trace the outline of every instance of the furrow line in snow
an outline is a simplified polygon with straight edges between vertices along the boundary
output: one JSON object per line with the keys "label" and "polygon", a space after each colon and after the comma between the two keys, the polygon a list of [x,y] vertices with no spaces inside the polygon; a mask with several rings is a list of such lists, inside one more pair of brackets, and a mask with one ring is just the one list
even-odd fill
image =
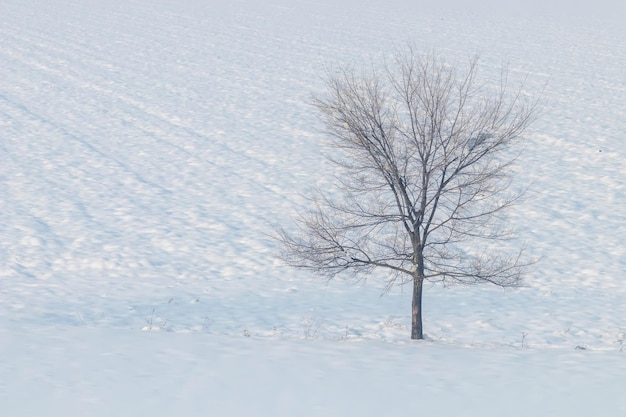
{"label": "furrow line in snow", "polygon": [[[116,85],[104,78],[99,78],[96,74],[104,72],[104,68],[81,69],[80,74],[87,73],[94,79],[90,81],[82,77],[77,70],[67,71],[73,65],[64,60],[59,61],[64,63],[60,68],[53,64],[58,61],[50,56],[40,55],[36,57],[21,56],[21,64],[20,73],[28,73],[28,69],[39,71],[46,74],[43,78],[53,85],[58,90],[65,90],[95,93],[98,99],[90,99],[91,103],[100,103],[99,108],[93,109],[83,108],[90,103],[83,102],[82,112],[88,114],[88,118],[93,119],[93,115],[119,108],[121,114],[116,117],[126,117],[131,124],[133,119],[140,120],[156,119],[159,123],[171,128],[167,130],[178,129],[183,130],[187,135],[187,139],[195,137],[202,143],[206,145],[207,137],[188,126],[182,121],[176,121],[179,117],[164,111],[150,107],[138,99],[126,93],[124,86]],[[240,156],[239,152],[230,148],[224,141],[218,145],[234,156]],[[103,103],[110,103],[112,109],[103,108]],[[170,145],[179,149],[183,149],[170,141]],[[79,98],[70,96],[67,98],[76,100]],[[148,122],[146,124],[152,126],[155,122]],[[256,159],[249,155],[248,155],[248,159]],[[75,113],[75,107],[70,110]],[[17,55],[13,55],[14,61]],[[42,50],[47,50],[44,46]]]}

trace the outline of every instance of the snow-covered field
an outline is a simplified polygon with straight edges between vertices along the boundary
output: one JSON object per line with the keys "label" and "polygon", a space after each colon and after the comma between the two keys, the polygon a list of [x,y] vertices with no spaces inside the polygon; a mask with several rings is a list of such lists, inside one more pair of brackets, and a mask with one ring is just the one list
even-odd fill
{"label": "snow-covered field", "polygon": [[[114,415],[337,416],[469,415],[626,416],[626,91],[626,8],[607,1],[583,3],[552,2],[505,6],[498,2],[374,1],[245,0],[226,2],[195,0],[1,0],[0,11],[0,416],[110,416]],[[410,292],[399,287],[382,297],[383,280],[326,282],[308,274],[284,268],[276,260],[276,246],[268,234],[302,205],[309,186],[330,181],[314,113],[307,104],[311,92],[319,91],[325,70],[341,63],[367,64],[408,41],[460,61],[479,51],[485,75],[508,63],[513,78],[526,77],[528,92],[544,95],[545,113],[528,134],[529,146],[516,168],[519,185],[534,183],[526,201],[512,213],[511,220],[536,255],[544,257],[527,280],[528,288],[504,291],[486,287],[427,287],[424,295],[426,341],[409,342]]]}

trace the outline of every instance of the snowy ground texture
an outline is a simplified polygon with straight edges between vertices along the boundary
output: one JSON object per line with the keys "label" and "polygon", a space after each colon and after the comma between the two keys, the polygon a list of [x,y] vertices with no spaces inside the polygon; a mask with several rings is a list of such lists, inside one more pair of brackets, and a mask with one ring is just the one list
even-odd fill
{"label": "snowy ground texture", "polygon": [[[0,8],[0,414],[10,416],[214,415],[233,416],[404,416],[424,414],[446,416],[622,416],[626,415],[626,96],[626,10],[610,3],[538,2],[507,7],[498,2],[350,1],[68,0],[2,0]],[[428,287],[425,291],[425,342],[409,342],[409,290],[398,288],[380,298],[383,281],[327,281],[279,266],[274,242],[266,236],[306,202],[300,194],[330,178],[308,97],[321,88],[324,70],[338,64],[375,62],[392,48],[408,41],[460,61],[479,51],[487,76],[508,62],[513,78],[528,75],[527,90],[544,94],[545,114],[528,135],[530,144],[517,168],[519,185],[534,183],[527,200],[512,213],[511,221],[542,261],[528,278],[528,287],[518,290]]]}

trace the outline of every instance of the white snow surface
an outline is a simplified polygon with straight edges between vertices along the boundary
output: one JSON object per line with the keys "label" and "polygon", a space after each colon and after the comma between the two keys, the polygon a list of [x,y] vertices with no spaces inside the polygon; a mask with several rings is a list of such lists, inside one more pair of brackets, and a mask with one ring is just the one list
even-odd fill
{"label": "white snow surface", "polygon": [[[626,79],[626,7],[608,2],[534,2],[512,5],[496,2],[250,0],[226,2],[194,0],[2,0],[0,8],[0,416],[129,416],[212,415],[235,416],[404,416],[424,414],[446,416],[626,416]],[[514,82],[525,79],[528,94],[543,95],[544,114],[527,135],[529,144],[516,167],[516,186],[532,185],[526,200],[511,213],[510,221],[540,261],[521,289],[427,286],[424,295],[426,341],[410,342],[410,291],[399,286],[383,296],[384,276],[329,281],[281,266],[271,235],[275,224],[289,225],[289,217],[307,204],[305,197],[313,184],[329,185],[333,170],[323,158],[323,134],[309,104],[310,94],[321,90],[325,72],[338,65],[379,63],[388,52],[409,42],[462,63],[478,51],[484,75],[497,75],[504,62]]]}

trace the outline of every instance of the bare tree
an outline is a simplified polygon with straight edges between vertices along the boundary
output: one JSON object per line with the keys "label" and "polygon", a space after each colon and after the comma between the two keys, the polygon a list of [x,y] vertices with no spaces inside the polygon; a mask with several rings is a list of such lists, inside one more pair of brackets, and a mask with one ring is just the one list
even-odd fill
{"label": "bare tree", "polygon": [[398,52],[390,65],[385,65],[382,71],[358,72],[345,68],[328,77],[326,95],[315,97],[314,102],[326,129],[332,149],[329,158],[337,168],[337,192],[331,194],[319,191],[312,210],[296,218],[296,232],[279,229],[281,257],[288,265],[320,272],[329,277],[345,271],[368,274],[378,267],[390,271],[388,285],[413,283],[411,339],[422,339],[422,292],[425,281],[468,284],[489,283],[504,287],[520,285],[523,273],[530,263],[523,256],[523,248],[511,255],[502,249],[501,240],[512,237],[511,232],[503,227],[504,211],[521,196],[511,191],[510,167],[517,157],[516,145],[523,143],[522,135],[537,114],[537,103],[524,95],[521,87],[510,93],[507,87],[507,71],[503,70],[495,82],[478,82],[477,77],[478,57],[472,58],[462,73],[435,54],[418,54],[410,47],[407,52]]}

